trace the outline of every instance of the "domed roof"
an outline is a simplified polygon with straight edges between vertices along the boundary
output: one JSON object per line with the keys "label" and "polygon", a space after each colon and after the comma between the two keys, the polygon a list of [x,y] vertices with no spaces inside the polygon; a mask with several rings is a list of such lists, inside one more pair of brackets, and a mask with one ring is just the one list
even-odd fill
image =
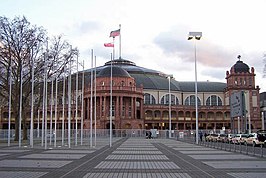
{"label": "domed roof", "polygon": [[240,73],[244,72],[245,73],[249,73],[249,66],[246,64],[242,62],[244,61],[239,61],[241,60],[237,61],[235,65],[233,66],[235,73]]}
{"label": "domed roof", "polygon": [[[129,73],[124,69],[118,66],[112,66],[112,76],[115,77],[131,77]],[[107,66],[105,67],[98,73],[97,77],[110,77],[111,71],[111,66]]]}
{"label": "domed roof", "polygon": [[[168,75],[162,72],[138,66],[134,62],[120,58],[118,59],[106,62],[104,66],[100,66],[96,68],[97,77],[110,77],[111,69],[111,63],[112,61],[113,72],[113,76],[124,77],[134,77],[137,87],[143,86],[144,89],[163,90],[169,90],[169,80],[167,77]],[[223,91],[226,86],[226,83],[212,82],[199,82],[198,90],[202,92],[216,91],[218,92]],[[170,87],[172,91],[195,91],[195,82],[184,82],[176,81],[175,79],[171,79]],[[91,69],[85,71],[90,75]]]}

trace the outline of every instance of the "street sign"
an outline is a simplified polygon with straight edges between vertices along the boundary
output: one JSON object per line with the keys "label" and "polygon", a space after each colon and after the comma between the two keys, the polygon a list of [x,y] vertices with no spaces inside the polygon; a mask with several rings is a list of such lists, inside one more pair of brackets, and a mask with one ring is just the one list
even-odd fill
{"label": "street sign", "polygon": [[230,96],[230,100],[231,118],[236,117],[242,117],[244,114],[244,104],[243,91],[239,91],[234,93]]}

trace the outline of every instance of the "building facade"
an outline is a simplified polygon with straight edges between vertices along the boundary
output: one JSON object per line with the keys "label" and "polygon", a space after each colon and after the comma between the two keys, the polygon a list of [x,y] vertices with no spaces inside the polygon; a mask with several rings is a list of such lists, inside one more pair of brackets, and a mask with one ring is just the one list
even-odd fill
{"label": "building facade", "polygon": [[[88,112],[94,116],[95,108],[95,103],[90,101],[92,97],[94,102],[96,96],[96,112],[97,128],[108,129],[110,124],[110,119],[112,119],[112,127],[122,129],[151,129],[168,130],[171,122],[171,129],[176,130],[186,130],[195,129],[196,125],[195,98],[195,82],[183,82],[174,80],[167,75],[161,72],[141,67],[130,61],[122,59],[112,60],[112,107],[110,104],[110,87],[111,61],[96,69],[96,94],[91,95],[91,87],[86,87],[85,100],[87,113],[85,119],[85,127],[89,128],[91,120]],[[250,117],[252,129],[260,129],[261,125],[259,101],[259,87],[255,87],[255,77],[254,68],[249,69],[248,65],[239,60],[230,70],[226,72],[226,79],[227,83],[213,82],[198,82],[198,99],[197,97],[198,107],[199,129],[218,130],[223,128],[231,130],[233,125],[237,127],[236,119],[230,117],[230,96],[233,92],[240,91],[245,91],[247,100],[247,115],[243,116],[242,120],[246,120]],[[109,108],[113,108],[111,113]],[[243,131],[248,129],[243,127]]]}
{"label": "building facade", "polygon": [[[74,90],[76,82],[72,82],[72,87],[71,107],[68,104],[68,95],[65,95],[64,106],[62,102],[63,101],[62,88],[62,80],[58,91],[57,114],[55,114],[55,101],[52,102],[50,96],[48,96],[47,118],[48,124],[48,128],[51,126],[50,121],[57,124],[56,129],[68,128],[68,121],[70,120],[70,125],[73,130],[76,126],[80,129],[82,123],[84,129],[90,129],[91,127],[99,129],[109,129],[112,120],[112,129],[150,129],[169,130],[171,122],[171,130],[194,130],[196,127],[196,121],[195,102],[198,102],[198,113],[199,129],[216,131],[224,128],[230,130],[236,131],[239,122],[243,123],[242,132],[246,131],[249,127],[249,120],[251,129],[257,130],[262,128],[262,122],[260,108],[259,86],[255,86],[255,69],[249,66],[239,59],[225,75],[226,83],[218,82],[198,82],[198,99],[195,98],[195,82],[182,81],[178,81],[162,72],[137,66],[134,62],[120,58],[112,61],[106,62],[105,65],[84,71],[85,76],[84,98],[81,94],[81,80],[79,79],[78,86],[78,91]],[[245,93],[246,113],[242,118],[231,118],[230,111],[230,96],[234,93],[242,90]],[[7,129],[8,123],[8,107],[1,107],[0,128]],[[38,115],[36,110],[34,122],[34,128],[37,128],[38,122],[41,129],[42,118],[42,106],[38,106]],[[30,109],[26,115],[28,123],[30,120]],[[83,115],[82,112],[81,103],[82,97],[84,102]],[[11,118],[11,128],[14,128],[14,118]],[[69,119],[69,113],[71,113],[71,118]],[[81,71],[78,77],[81,78]],[[74,76],[71,80],[75,80]],[[71,108],[71,112],[67,110]],[[78,97],[75,97],[77,92]]]}

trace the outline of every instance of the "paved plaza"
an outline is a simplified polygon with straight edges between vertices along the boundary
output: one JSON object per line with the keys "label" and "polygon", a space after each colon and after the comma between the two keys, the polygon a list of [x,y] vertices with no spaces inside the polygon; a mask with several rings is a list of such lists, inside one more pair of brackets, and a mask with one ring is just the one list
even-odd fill
{"label": "paved plaza", "polygon": [[56,146],[58,147],[49,146],[46,150],[38,145],[34,145],[34,149],[27,146],[19,147],[15,145],[8,147],[3,143],[1,143],[0,152],[0,178],[36,178],[40,177],[45,178],[73,177],[78,178],[100,178],[109,177],[132,178],[205,178],[211,177],[214,178],[230,177],[235,178],[257,178],[266,177],[266,158],[258,157],[201,146],[172,139],[155,139],[133,138],[114,138],[111,149],[107,138],[103,139],[99,138],[95,147],[91,147],[87,145],[78,146],[72,145],[70,149],[66,146]]}

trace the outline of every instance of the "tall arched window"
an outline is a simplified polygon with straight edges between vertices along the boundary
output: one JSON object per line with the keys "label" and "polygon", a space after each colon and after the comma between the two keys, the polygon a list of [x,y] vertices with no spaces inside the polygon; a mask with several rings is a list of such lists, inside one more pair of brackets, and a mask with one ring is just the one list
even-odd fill
{"label": "tall arched window", "polygon": [[[165,95],[161,98],[161,104],[169,104],[169,94],[167,94]],[[171,94],[171,105],[178,105],[179,103],[178,99],[175,95]]]}
{"label": "tall arched window", "polygon": [[[188,105],[195,106],[195,95],[192,95],[188,96],[185,100],[185,105]],[[199,98],[197,98],[198,104],[199,107],[201,104],[201,102]]]}
{"label": "tall arched window", "polygon": [[222,106],[222,101],[220,97],[216,95],[212,95],[208,97],[206,101],[206,106]]}
{"label": "tall arched window", "polygon": [[145,93],[144,96],[144,104],[156,104],[155,99],[156,98],[152,95],[148,93]]}

